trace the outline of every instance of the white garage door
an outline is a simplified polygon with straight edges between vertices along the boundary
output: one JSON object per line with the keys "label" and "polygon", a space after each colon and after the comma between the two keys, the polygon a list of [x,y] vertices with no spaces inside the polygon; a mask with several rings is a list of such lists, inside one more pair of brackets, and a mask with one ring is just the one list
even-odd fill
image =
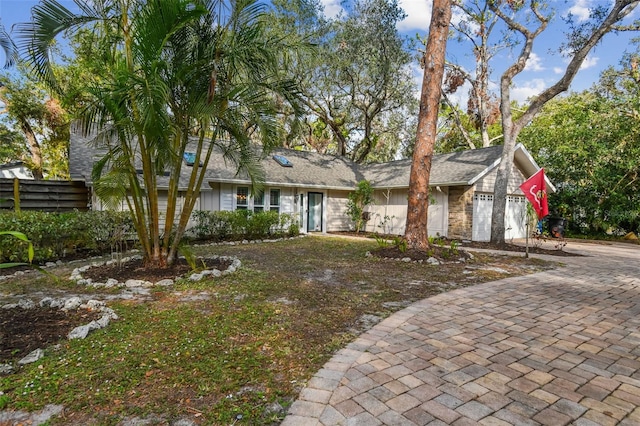
{"label": "white garage door", "polygon": [[526,200],[524,196],[508,196],[505,217],[505,239],[508,240],[516,238],[526,238]]}
{"label": "white garage door", "polygon": [[447,237],[448,220],[447,216],[448,206],[448,193],[435,191],[429,195],[434,198],[434,202],[429,205],[428,210],[428,223],[427,227],[429,236],[440,236]]}
{"label": "white garage door", "polygon": [[[493,195],[484,193],[474,193],[473,214],[472,237],[473,241],[489,241],[491,234],[491,217],[493,205]],[[508,240],[515,238],[524,238],[526,235],[525,225],[526,205],[526,199],[522,196],[508,196],[505,217],[505,239]]]}
{"label": "white garage door", "polygon": [[472,241],[489,241],[491,233],[491,215],[493,204],[493,194],[478,193],[474,193],[473,212],[472,237]]}

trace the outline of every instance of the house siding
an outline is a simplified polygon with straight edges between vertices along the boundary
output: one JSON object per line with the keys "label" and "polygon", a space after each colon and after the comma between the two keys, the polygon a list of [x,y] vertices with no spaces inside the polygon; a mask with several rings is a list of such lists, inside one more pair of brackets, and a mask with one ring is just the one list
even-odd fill
{"label": "house siding", "polygon": [[201,191],[201,197],[200,209],[204,211],[216,211],[220,210],[220,183],[214,183],[210,185],[212,190]]}
{"label": "house siding", "polygon": [[[525,178],[516,165],[514,164],[511,171],[508,186],[507,193],[509,194],[522,195],[522,191],[518,187],[524,182]],[[497,173],[497,167],[477,182],[475,191],[478,192],[489,193],[493,194]]]}
{"label": "house siding", "polygon": [[326,226],[327,232],[344,231],[353,229],[353,225],[346,214],[348,197],[348,191],[330,190],[326,194],[327,200],[326,204],[327,208],[326,215]]}
{"label": "house siding", "polygon": [[[376,232],[393,235],[400,235],[404,234],[406,227],[407,210],[408,200],[408,189],[404,188],[391,190],[390,189],[374,191],[374,203],[364,210],[370,212],[370,219],[366,225],[365,230],[369,232]],[[447,236],[448,232],[447,225],[448,188],[444,187],[439,190],[435,188],[431,188],[431,200],[435,201],[429,205],[428,216],[428,234],[431,236]]]}
{"label": "house siding", "polygon": [[369,232],[377,232],[398,235],[404,234],[406,225],[407,203],[407,188],[392,190],[388,189],[374,190],[374,204],[368,206],[365,210],[370,212],[370,219],[367,223],[365,229]]}
{"label": "house siding", "polygon": [[448,238],[472,239],[473,210],[473,204],[474,186],[461,186],[459,187],[450,187],[448,194]]}

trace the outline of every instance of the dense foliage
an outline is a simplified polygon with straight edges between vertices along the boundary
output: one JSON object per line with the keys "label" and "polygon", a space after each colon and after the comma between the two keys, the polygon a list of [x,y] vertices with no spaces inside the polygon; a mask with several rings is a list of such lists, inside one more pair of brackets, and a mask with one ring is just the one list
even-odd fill
{"label": "dense foliage", "polygon": [[[215,146],[225,154],[225,159],[235,164],[259,186],[261,172],[251,143],[259,141],[266,149],[278,143],[277,102],[294,105],[295,86],[279,76],[279,55],[291,48],[282,37],[272,37],[266,32],[265,5],[254,0],[212,2],[201,0],[136,0],[123,2],[75,0],[81,12],[67,9],[54,0],[42,0],[33,10],[31,22],[16,26],[18,45],[31,71],[54,90],[63,92],[62,82],[56,78],[50,52],[58,36],[70,38],[81,34],[89,40],[94,52],[89,67],[100,70],[100,79],[87,79],[85,87],[80,88],[87,101],[81,115],[84,132],[95,131],[95,144],[106,153],[94,166],[92,178],[96,195],[106,201],[127,203],[147,263],[162,267],[173,263],[204,180],[205,170]],[[195,158],[193,167],[183,169],[184,153],[191,153]],[[158,186],[167,188],[166,204],[161,201]],[[159,183],[166,171],[166,183]],[[177,204],[179,190],[182,202]]]}
{"label": "dense foliage", "polygon": [[300,50],[294,55],[283,58],[283,68],[299,85],[306,113],[302,120],[295,123],[289,120],[289,132],[284,139],[284,145],[346,156],[357,162],[384,161],[393,159],[414,144],[417,111],[416,88],[411,68],[413,47],[411,40],[399,34],[397,26],[406,16],[396,0],[358,0],[350,3],[336,19],[328,19],[323,16],[319,2],[312,0],[275,0],[271,16],[270,31],[279,34],[292,34],[313,44],[313,49]]}
{"label": "dense foliage", "polygon": [[373,195],[374,191],[369,181],[365,180],[362,180],[357,183],[356,189],[348,194],[346,215],[354,222],[356,232],[361,231],[366,224],[369,215],[364,210],[368,205],[372,204],[374,200]]}
{"label": "dense foliage", "polygon": [[247,210],[237,210],[235,211],[197,211],[193,213],[194,226],[189,230],[196,238],[217,241],[235,241],[247,239],[253,240],[297,236],[299,232],[299,226],[294,218],[288,214],[279,214],[275,211],[254,212]]}
{"label": "dense foliage", "polygon": [[[83,255],[90,253],[106,253],[124,250],[126,244],[135,234],[131,222],[126,213],[101,211],[58,213],[51,213],[31,211],[24,211],[19,213],[7,211],[0,213],[0,229],[16,231],[25,235],[34,246],[34,262],[54,261],[68,256]],[[0,240],[0,262],[28,262],[28,242],[17,240],[9,235],[1,235]]]}
{"label": "dense foliage", "polygon": [[531,152],[539,163],[543,165],[559,192],[548,195],[551,214],[568,218],[571,231],[589,234],[636,232],[640,231],[640,121],[630,110],[628,105],[620,104],[614,99],[609,99],[591,91],[587,91],[550,102],[533,122],[520,134],[520,140]]}

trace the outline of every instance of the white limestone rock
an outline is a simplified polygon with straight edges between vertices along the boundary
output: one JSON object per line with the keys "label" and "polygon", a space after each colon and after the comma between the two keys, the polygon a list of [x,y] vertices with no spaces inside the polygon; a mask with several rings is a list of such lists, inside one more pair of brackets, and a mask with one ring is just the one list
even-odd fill
{"label": "white limestone rock", "polygon": [[66,310],[65,311],[78,309],[82,304],[82,300],[81,298],[76,296],[66,300],[63,307],[62,306],[62,310]]}
{"label": "white limestone rock", "polygon": [[18,361],[19,366],[20,365],[24,365],[36,362],[42,358],[44,357],[44,350],[40,349],[36,349],[23,358]]}

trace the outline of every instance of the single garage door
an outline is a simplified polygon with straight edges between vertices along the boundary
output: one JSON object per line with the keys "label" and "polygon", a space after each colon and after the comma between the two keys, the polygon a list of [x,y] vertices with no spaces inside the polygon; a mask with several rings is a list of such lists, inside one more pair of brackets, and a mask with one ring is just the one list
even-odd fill
{"label": "single garage door", "polygon": [[[485,193],[474,193],[473,213],[472,236],[473,241],[489,241],[491,234],[491,217],[493,205],[493,195]],[[524,196],[510,195],[507,199],[507,203],[505,215],[505,239],[524,238],[526,235],[525,225],[526,209],[526,200]]]}

